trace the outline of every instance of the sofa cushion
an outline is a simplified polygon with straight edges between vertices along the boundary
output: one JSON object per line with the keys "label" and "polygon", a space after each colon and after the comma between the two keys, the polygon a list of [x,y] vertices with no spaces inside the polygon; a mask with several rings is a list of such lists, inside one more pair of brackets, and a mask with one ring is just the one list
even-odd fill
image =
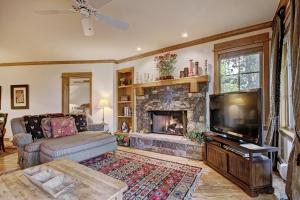
{"label": "sofa cushion", "polygon": [[53,159],[61,157],[81,151],[93,148],[104,145],[110,143],[116,142],[116,138],[113,135],[103,132],[86,131],[73,136],[57,138],[53,139],[47,140],[41,144],[41,152],[42,152],[48,156],[53,158]]}
{"label": "sofa cushion", "polygon": [[33,139],[39,139],[44,138],[44,137],[41,125],[41,121],[42,119],[47,117],[47,115],[34,115],[32,116],[25,116],[23,117],[24,121],[24,125],[25,125],[26,132],[31,134]]}
{"label": "sofa cushion", "polygon": [[69,114],[66,116],[70,116],[74,118],[75,120],[76,127],[79,133],[80,132],[88,131],[88,127],[87,122],[86,114]]}
{"label": "sofa cushion", "polygon": [[48,139],[43,138],[42,139],[38,139],[34,141],[35,142],[29,144],[25,146],[25,151],[28,152],[38,152],[40,151],[40,147],[43,142],[47,140]]}
{"label": "sofa cushion", "polygon": [[76,127],[74,118],[72,117],[61,117],[59,118],[51,118],[51,126],[52,134],[53,138],[63,137],[67,136],[71,136],[77,134],[78,132]]}

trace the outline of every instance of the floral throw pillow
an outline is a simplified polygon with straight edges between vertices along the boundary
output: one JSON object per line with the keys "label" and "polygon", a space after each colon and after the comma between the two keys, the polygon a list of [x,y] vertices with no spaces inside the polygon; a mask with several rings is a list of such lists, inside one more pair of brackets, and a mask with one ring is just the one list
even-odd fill
{"label": "floral throw pillow", "polygon": [[51,124],[52,134],[53,138],[57,138],[62,137],[74,135],[78,132],[76,127],[74,118],[72,117],[62,117],[58,118],[51,118]]}
{"label": "floral throw pillow", "polygon": [[86,114],[71,114],[67,115],[70,116],[74,118],[75,120],[76,127],[78,131],[79,132],[83,132],[88,130],[87,125],[87,123]]}
{"label": "floral throw pillow", "polygon": [[41,121],[42,119],[48,117],[45,115],[35,115],[31,116],[25,116],[24,115],[23,120],[25,127],[27,133],[31,134],[33,139],[39,139],[44,138],[44,137],[41,125]]}

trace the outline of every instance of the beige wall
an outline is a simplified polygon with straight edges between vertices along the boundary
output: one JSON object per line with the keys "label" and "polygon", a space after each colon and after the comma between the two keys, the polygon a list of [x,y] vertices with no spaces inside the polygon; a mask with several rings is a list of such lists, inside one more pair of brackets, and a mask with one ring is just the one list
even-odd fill
{"label": "beige wall", "polygon": [[[83,64],[81,65],[57,65],[29,66],[7,67],[0,67],[0,85],[2,88],[2,103],[1,112],[7,112],[9,115],[9,120],[15,117],[19,117],[24,115],[28,115],[46,113],[61,112],[62,108],[61,101],[61,74],[64,72],[93,72],[92,82],[93,87],[92,90],[93,94],[92,98],[93,106],[93,118],[95,122],[101,122],[101,111],[96,108],[97,102],[101,96],[106,96],[112,103],[114,99],[113,86],[114,83],[113,78],[115,64]],[[14,85],[17,84],[29,84],[30,96],[29,100],[30,104],[30,109],[26,110],[11,110],[10,103],[10,85]],[[111,129],[113,128],[113,109],[105,109],[105,118]],[[6,137],[11,138],[12,135],[9,121],[7,125],[8,131]]]}

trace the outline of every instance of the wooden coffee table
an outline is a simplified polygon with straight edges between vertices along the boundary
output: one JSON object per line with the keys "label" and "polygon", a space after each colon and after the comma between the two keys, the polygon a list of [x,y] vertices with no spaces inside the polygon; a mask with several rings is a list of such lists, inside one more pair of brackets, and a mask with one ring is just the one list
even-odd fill
{"label": "wooden coffee table", "polygon": [[[76,188],[69,192],[61,195],[56,199],[65,200],[77,200],[81,199],[86,200],[123,200],[123,194],[127,189],[127,185],[123,182],[119,180],[115,179],[104,174],[72,161],[68,160],[58,160],[43,164],[44,166],[48,166],[62,172],[67,174],[79,180],[80,184]],[[45,192],[34,185],[23,175],[23,171],[19,170],[11,173],[0,176],[0,199],[7,200],[30,200],[37,199],[41,200],[48,199],[54,199],[53,197]]]}

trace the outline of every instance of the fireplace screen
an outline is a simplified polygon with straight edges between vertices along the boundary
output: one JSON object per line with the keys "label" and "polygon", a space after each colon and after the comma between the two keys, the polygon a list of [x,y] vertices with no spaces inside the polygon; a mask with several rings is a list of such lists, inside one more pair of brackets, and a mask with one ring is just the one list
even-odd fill
{"label": "fireplace screen", "polygon": [[175,135],[182,135],[186,133],[187,123],[187,111],[150,111],[151,119],[151,132],[154,133],[166,134]]}

